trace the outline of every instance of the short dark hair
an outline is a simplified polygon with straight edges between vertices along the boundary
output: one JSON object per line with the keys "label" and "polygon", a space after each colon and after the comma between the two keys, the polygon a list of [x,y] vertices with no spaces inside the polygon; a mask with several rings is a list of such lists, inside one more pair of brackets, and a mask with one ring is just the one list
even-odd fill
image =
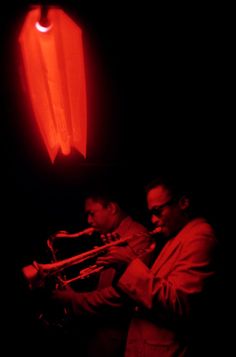
{"label": "short dark hair", "polygon": [[190,199],[192,197],[191,186],[191,185],[190,181],[186,180],[186,178],[184,178],[178,175],[171,175],[165,174],[167,175],[160,175],[150,181],[145,187],[145,192],[147,193],[151,190],[158,186],[163,186],[167,188],[170,192],[173,198],[179,198],[185,195],[186,197],[187,195]]}
{"label": "short dark hair", "polygon": [[107,206],[110,202],[114,202],[118,203],[116,199],[110,195],[105,192],[91,191],[86,195],[85,194],[85,199],[91,199],[97,202],[100,202],[103,206]]}
{"label": "short dark hair", "polygon": [[107,184],[101,184],[101,183],[97,186],[98,185],[93,185],[90,189],[85,192],[84,193],[84,198],[85,200],[90,198],[94,200],[95,201],[99,202],[105,207],[110,203],[112,202],[117,204],[121,209],[125,210],[125,207],[123,195],[120,189],[119,189],[115,186]]}

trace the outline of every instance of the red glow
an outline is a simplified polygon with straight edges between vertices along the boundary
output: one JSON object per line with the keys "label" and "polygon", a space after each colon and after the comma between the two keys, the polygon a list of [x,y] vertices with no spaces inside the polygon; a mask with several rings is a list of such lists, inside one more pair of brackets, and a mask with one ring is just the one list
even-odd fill
{"label": "red glow", "polygon": [[28,13],[19,38],[20,42],[25,73],[32,105],[37,122],[45,144],[52,162],[54,161],[59,148],[61,148],[62,153],[66,155],[70,153],[72,145],[85,157],[86,155],[87,113],[85,75],[83,53],[82,34],[81,30],[60,8],[49,8],[47,16],[50,23],[49,28],[44,28],[44,32],[40,31],[36,25],[40,17],[40,7],[36,7]]}

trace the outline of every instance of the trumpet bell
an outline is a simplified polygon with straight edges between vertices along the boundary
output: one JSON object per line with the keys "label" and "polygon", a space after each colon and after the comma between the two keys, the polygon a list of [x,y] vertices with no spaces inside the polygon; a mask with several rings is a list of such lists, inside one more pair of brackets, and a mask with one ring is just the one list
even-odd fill
{"label": "trumpet bell", "polygon": [[25,277],[25,279],[29,281],[29,282],[34,280],[38,274],[38,269],[32,264],[27,266],[26,266],[22,268],[22,272],[24,277]]}

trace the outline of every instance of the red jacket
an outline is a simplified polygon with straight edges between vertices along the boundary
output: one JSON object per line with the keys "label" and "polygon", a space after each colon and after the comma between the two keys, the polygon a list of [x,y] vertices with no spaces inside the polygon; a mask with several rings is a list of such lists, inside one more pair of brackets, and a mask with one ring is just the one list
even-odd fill
{"label": "red jacket", "polygon": [[212,228],[203,218],[197,218],[188,223],[176,236],[168,241],[150,269],[139,259],[132,261],[120,279],[118,285],[137,305],[134,314],[129,330],[126,347],[126,357],[163,357],[186,356],[188,349],[188,328],[194,308],[210,283],[216,272],[214,262],[214,255],[217,242]]}

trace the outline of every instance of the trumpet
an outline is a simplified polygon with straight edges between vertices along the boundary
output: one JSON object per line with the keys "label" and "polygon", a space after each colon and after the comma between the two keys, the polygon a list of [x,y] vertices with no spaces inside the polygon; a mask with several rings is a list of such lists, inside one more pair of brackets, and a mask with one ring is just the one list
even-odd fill
{"label": "trumpet", "polygon": [[[40,264],[35,261],[30,265],[23,267],[22,270],[23,275],[32,287],[34,281],[58,274],[63,270],[67,268],[86,261],[92,258],[95,258],[102,253],[105,253],[107,249],[111,247],[126,244],[130,240],[134,238],[134,235],[130,235],[122,238],[115,236],[112,238],[116,240],[109,243],[91,250],[57,262],[45,264]],[[81,279],[88,277],[92,274],[99,272],[105,267],[101,266],[97,266],[96,264],[83,269],[77,277],[68,280],[64,280],[62,283],[66,285],[76,280]],[[141,234],[137,234],[136,236],[145,236],[145,232]]]}

